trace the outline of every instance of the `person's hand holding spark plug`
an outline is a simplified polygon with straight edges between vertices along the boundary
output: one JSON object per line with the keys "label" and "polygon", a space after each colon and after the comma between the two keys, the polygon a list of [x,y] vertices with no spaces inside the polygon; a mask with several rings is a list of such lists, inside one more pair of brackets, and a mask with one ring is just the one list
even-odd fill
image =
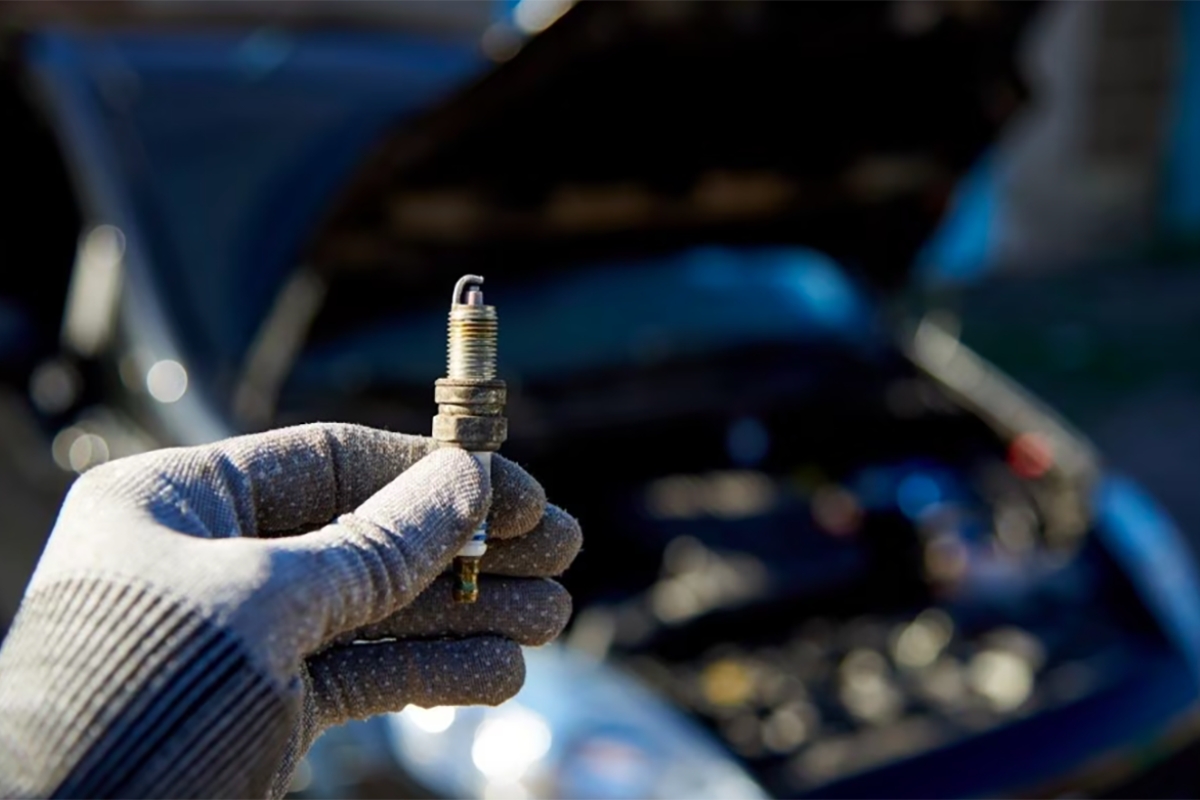
{"label": "person's hand holding spark plug", "polygon": [[[433,440],[348,425],[318,424],[241,437],[208,446],[165,450],[116,461],[88,472],[71,490],[0,656],[0,796],[260,796],[285,792],[291,771],[316,735],[327,726],[406,706],[500,703],[518,691],[525,675],[520,646],[543,644],[558,635],[570,614],[570,596],[552,579],[570,564],[582,544],[579,526],[567,513],[546,504],[543,489],[525,471],[496,454],[489,477],[478,460],[459,448],[439,448]],[[489,545],[480,562],[482,590],[473,605],[447,602],[456,579],[445,572],[486,516]]]}

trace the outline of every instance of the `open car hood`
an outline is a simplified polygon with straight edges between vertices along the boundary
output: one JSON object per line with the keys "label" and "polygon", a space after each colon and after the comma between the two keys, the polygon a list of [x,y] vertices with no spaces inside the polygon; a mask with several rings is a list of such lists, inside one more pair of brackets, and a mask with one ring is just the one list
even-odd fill
{"label": "open car hood", "polygon": [[425,267],[482,258],[557,266],[581,256],[588,259],[699,244],[796,244],[819,250],[885,288],[904,284],[915,256],[937,226],[955,187],[1020,103],[1022,91],[1013,60],[1016,39],[1034,7],[1007,3],[939,4],[879,3],[827,4],[678,2],[669,4],[579,4],[499,68],[389,137],[344,195],[313,246],[313,263],[333,271],[419,261]]}
{"label": "open car hood", "polygon": [[1031,6],[988,2],[965,5],[718,3],[580,4],[497,68],[482,54],[479,36],[338,29],[161,26],[34,29],[25,56],[64,143],[89,220],[123,230],[127,323],[144,361],[179,359],[216,406],[227,407],[247,362],[247,352],[301,264],[333,287],[361,281],[354,318],[370,298],[389,304],[443,296],[445,285],[468,268],[490,274],[499,263],[514,280],[571,269],[576,263],[642,263],[708,245],[808,248],[886,288],[904,285],[915,255],[934,230],[956,185],[1019,103],[1012,50]]}

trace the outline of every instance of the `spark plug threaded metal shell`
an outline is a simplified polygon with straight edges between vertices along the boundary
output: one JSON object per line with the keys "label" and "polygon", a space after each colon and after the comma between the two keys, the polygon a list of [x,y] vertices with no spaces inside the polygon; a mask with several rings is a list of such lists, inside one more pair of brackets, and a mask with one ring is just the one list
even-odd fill
{"label": "spark plug threaded metal shell", "polygon": [[482,305],[482,293],[472,289],[468,294],[468,300],[479,298],[479,305],[454,303],[451,308],[449,318],[447,368],[447,377],[452,380],[487,381],[495,380],[496,374],[498,322],[495,307]]}

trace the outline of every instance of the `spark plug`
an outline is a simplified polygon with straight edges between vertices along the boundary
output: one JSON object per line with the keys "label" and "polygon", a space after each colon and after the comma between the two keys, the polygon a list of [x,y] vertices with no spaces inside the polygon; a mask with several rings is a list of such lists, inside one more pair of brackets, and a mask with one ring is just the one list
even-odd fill
{"label": "spark plug", "polygon": [[[498,321],[495,307],[485,305],[481,286],[485,280],[481,276],[465,275],[455,284],[449,316],[447,351],[447,376],[435,382],[435,401],[438,405],[438,413],[433,420],[433,438],[443,446],[461,447],[471,453],[490,476],[492,455],[507,437],[507,420],[504,415],[506,384],[496,378]],[[456,603],[473,603],[479,598],[478,578],[481,560],[487,549],[488,530],[486,516],[472,538],[457,554],[454,561],[456,581],[452,595]]]}

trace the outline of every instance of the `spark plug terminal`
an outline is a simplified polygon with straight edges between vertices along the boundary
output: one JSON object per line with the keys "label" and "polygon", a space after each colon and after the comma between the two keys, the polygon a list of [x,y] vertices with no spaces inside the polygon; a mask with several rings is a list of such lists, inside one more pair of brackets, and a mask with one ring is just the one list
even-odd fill
{"label": "spark plug terminal", "polygon": [[[496,378],[498,323],[495,307],[485,304],[482,288],[483,276],[465,275],[455,284],[449,315],[447,350],[447,376],[435,382],[435,400],[439,410],[433,421],[433,438],[442,446],[459,447],[471,453],[490,476],[492,455],[507,437],[507,420],[504,415],[506,384]],[[478,599],[480,562],[487,549],[487,517],[454,559],[455,582],[453,596],[455,603],[473,603]]]}

